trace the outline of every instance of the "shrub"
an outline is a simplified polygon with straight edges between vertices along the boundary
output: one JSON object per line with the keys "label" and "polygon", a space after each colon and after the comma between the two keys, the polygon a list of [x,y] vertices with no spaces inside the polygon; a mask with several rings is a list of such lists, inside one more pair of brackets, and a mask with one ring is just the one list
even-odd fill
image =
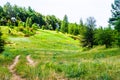
{"label": "shrub", "polygon": [[32,23],[32,27],[35,31],[36,30],[39,28],[38,24],[34,23],[33,25]]}

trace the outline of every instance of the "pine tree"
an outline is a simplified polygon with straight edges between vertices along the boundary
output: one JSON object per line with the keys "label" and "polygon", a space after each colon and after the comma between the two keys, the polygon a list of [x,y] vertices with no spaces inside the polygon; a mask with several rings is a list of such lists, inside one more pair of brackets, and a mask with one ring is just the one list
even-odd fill
{"label": "pine tree", "polygon": [[113,2],[112,7],[111,13],[112,11],[112,16],[109,20],[109,23],[114,26],[115,29],[118,33],[116,40],[117,38],[117,45],[120,46],[120,0],[114,0],[114,4]]}
{"label": "pine tree", "polygon": [[83,35],[82,44],[83,42],[83,47],[87,47],[92,48],[94,44],[94,35],[95,33],[94,32],[96,24],[95,25],[96,21],[94,18],[95,17],[89,17],[87,20],[87,21],[86,25],[87,23],[86,30]]}
{"label": "pine tree", "polygon": [[67,15],[65,15],[61,25],[61,32],[66,33],[68,33],[68,19]]}
{"label": "pine tree", "polygon": [[109,23],[113,25],[118,32],[120,32],[120,0],[115,0],[114,3],[113,5],[112,3],[112,8],[111,13],[112,11],[112,16],[109,20]]}

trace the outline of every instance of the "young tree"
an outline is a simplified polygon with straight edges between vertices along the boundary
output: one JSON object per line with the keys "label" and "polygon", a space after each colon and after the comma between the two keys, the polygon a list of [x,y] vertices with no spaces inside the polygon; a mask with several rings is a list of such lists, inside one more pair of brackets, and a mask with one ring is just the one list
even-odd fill
{"label": "young tree", "polygon": [[0,53],[4,51],[4,39],[3,41],[2,36],[1,27],[0,30]]}
{"label": "young tree", "polygon": [[95,32],[94,32],[96,24],[96,19],[95,21],[94,17],[90,17],[87,19],[86,26],[86,30],[83,35],[82,44],[83,42],[83,47],[85,47],[92,48],[94,44],[94,36]]}
{"label": "young tree", "polygon": [[61,32],[66,33],[68,33],[68,19],[67,15],[65,15],[61,25]]}

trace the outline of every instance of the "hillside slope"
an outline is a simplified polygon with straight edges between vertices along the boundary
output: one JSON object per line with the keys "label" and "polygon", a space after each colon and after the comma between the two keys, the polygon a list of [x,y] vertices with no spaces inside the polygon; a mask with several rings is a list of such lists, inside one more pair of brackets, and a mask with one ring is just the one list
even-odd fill
{"label": "hillside slope", "polygon": [[[78,40],[74,40],[71,38],[66,34],[58,33],[54,31],[40,30],[38,30],[36,34],[34,36],[28,37],[20,37],[7,35],[7,33],[3,33],[8,36],[7,40],[9,43],[10,44],[6,44],[5,51],[1,54],[0,55],[0,76],[1,80],[6,80],[12,78],[12,76],[13,74],[9,71],[8,66],[12,64],[14,60],[17,55],[20,55],[19,61],[14,68],[15,74],[19,75],[22,78],[28,80],[62,80],[62,79],[66,80],[70,79],[68,80],[120,80],[120,49],[116,48],[107,49],[106,50],[104,46],[99,46],[88,51],[82,51],[82,48],[78,45],[80,45]],[[35,66],[32,66],[28,64],[27,60],[26,58],[29,54],[36,64]]]}

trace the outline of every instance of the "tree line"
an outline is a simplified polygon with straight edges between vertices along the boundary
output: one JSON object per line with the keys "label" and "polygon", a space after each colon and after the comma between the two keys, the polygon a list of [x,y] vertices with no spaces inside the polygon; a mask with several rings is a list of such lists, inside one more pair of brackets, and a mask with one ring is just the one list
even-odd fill
{"label": "tree line", "polygon": [[110,19],[109,17],[109,25],[107,27],[103,28],[104,27],[95,28],[95,24],[96,20],[95,19],[91,17],[87,19],[87,23],[86,30],[83,35],[82,44],[83,42],[83,47],[87,47],[91,48],[95,45],[105,45],[107,49],[108,48],[113,46],[117,46],[120,47],[120,0],[114,0],[114,2],[111,6],[112,8],[111,13],[112,11],[112,15]]}
{"label": "tree line", "polygon": [[[83,47],[86,47],[91,48],[95,45],[105,45],[107,49],[108,48],[113,46],[120,46],[120,0],[114,0],[114,4],[113,2],[112,7],[111,13],[112,11],[112,16],[113,17],[109,18],[109,24],[108,26],[104,28],[102,27],[96,28],[96,21],[94,17],[88,17],[86,21],[85,24],[81,18],[79,24],[75,23],[71,23],[68,21],[68,17],[66,14],[63,19],[64,20],[61,20],[55,16],[53,15],[49,15],[45,16],[34,10],[30,7],[26,8],[24,7],[20,7],[16,5],[13,5],[13,6],[8,2],[2,7],[1,5],[0,8],[0,26],[9,26],[11,28],[18,27],[19,31],[20,31],[27,35],[33,35],[35,31],[33,31],[38,29],[38,28],[50,30],[54,30],[59,31],[63,33],[66,33],[74,35],[82,35],[82,39],[80,39],[80,43],[81,42]],[[1,36],[0,38],[0,41],[2,41]],[[1,33],[0,33],[0,36],[3,34]],[[0,45],[2,45],[1,42]]]}
{"label": "tree line", "polygon": [[3,6],[4,7],[0,6],[0,26],[8,26],[14,28],[12,27],[16,27],[15,26],[20,28],[21,31],[21,27],[26,28],[26,27],[29,28],[27,27],[31,28],[37,26],[38,28],[50,30],[56,30],[60,31],[64,33],[68,33],[72,34],[77,35],[81,32],[80,31],[81,26],[79,24],[75,23],[69,23],[68,18],[68,17],[66,14],[63,19],[64,20],[61,20],[55,16],[53,15],[49,15],[45,16],[38,12],[37,12],[29,6],[28,8],[22,7],[16,6],[18,5],[13,5],[13,6],[8,2]]}

